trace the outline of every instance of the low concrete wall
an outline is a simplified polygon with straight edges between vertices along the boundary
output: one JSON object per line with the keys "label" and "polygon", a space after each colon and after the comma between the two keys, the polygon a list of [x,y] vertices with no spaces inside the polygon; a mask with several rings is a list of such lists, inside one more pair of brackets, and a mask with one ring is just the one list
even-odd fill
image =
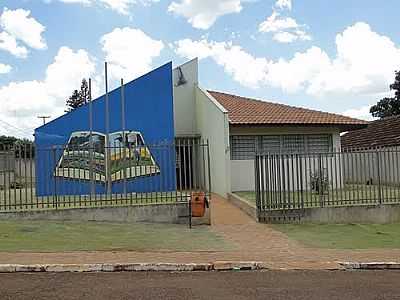
{"label": "low concrete wall", "polygon": [[10,212],[0,213],[0,220],[50,220],[61,221],[65,220],[82,221],[99,221],[122,222],[138,222],[161,223],[174,223],[176,224],[188,222],[188,208],[186,204],[153,204],[151,205],[143,205],[129,206],[113,207],[91,208],[62,209],[58,210],[29,211],[23,212]]}
{"label": "low concrete wall", "polygon": [[257,211],[256,207],[248,202],[237,195],[236,194],[228,193],[228,200],[234,205],[240,209],[252,218],[257,221],[258,221],[257,215]]}
{"label": "low concrete wall", "polygon": [[[4,212],[0,213],[0,220],[45,220],[64,221],[68,220],[77,221],[97,221],[120,222],[132,223],[136,222],[159,223],[187,224],[189,214],[187,204],[181,203],[179,204],[158,204],[112,207],[86,208],[80,208],[52,210],[44,210],[17,212]],[[211,215],[210,208],[207,208],[204,217],[192,217],[192,225],[211,225]]]}
{"label": "low concrete wall", "polygon": [[334,208],[332,207],[305,209],[304,214],[300,219],[300,223],[318,223],[335,224],[358,223],[373,223],[380,224],[400,222],[400,204],[386,204],[388,205],[366,206],[338,207]]}

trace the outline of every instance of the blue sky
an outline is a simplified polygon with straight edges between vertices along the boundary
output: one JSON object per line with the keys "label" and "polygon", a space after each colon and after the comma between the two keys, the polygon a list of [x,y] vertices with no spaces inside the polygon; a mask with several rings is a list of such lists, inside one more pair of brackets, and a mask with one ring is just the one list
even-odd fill
{"label": "blue sky", "polygon": [[400,68],[400,36],[397,31],[399,24],[397,13],[400,8],[400,1],[346,0],[326,1],[306,0],[70,0],[2,0],[0,21],[0,133],[27,135],[41,122],[36,115],[46,114],[56,117],[63,113],[65,100],[83,77],[92,77],[96,94],[103,92],[102,67],[105,60],[110,61],[111,85],[115,86],[120,77],[130,80],[170,60],[175,66],[197,55],[200,59],[200,82],[203,87],[299,106],[340,113],[368,119],[368,107],[384,96],[390,95],[388,87],[394,77],[394,71]]}

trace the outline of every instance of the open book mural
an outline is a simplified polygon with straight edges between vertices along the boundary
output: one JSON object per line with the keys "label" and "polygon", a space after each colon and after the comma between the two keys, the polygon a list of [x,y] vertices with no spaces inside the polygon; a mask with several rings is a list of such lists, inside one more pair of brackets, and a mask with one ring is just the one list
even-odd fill
{"label": "open book mural", "polygon": [[83,180],[90,180],[92,177],[95,181],[102,182],[106,182],[108,173],[112,182],[124,179],[128,179],[159,174],[161,170],[156,163],[149,149],[145,144],[142,133],[134,131],[122,131],[114,132],[108,135],[108,140],[106,135],[98,132],[79,131],[72,133],[55,170],[55,176],[59,177]]}

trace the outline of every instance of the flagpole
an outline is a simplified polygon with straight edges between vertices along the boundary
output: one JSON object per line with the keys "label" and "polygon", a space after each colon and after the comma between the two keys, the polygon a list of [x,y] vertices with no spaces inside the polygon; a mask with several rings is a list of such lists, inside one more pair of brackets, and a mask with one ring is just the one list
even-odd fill
{"label": "flagpole", "polygon": [[105,88],[106,92],[105,97],[105,118],[106,140],[106,150],[107,148],[106,155],[106,182],[107,186],[106,190],[108,195],[111,195],[111,187],[112,189],[111,180],[111,166],[110,161],[111,157],[110,144],[109,138],[110,130],[109,109],[109,104],[108,83],[108,65],[106,61],[105,63]]}
{"label": "flagpole", "polygon": [[93,171],[93,155],[94,151],[93,136],[93,118],[92,97],[92,87],[91,78],[89,78],[89,133],[90,131],[89,138],[89,144],[90,162],[89,166],[90,168],[89,173],[91,185],[90,190],[90,197],[92,198],[95,192],[94,180]]}
{"label": "flagpole", "polygon": [[122,77],[121,80],[121,108],[122,136],[123,142],[122,140],[123,154],[123,160],[124,164],[123,173],[123,192],[126,199],[127,193],[127,178],[126,170],[127,172],[126,154],[127,156],[126,149],[127,145],[125,144],[126,140],[126,136],[125,132],[126,130],[125,109],[125,100],[124,81]]}

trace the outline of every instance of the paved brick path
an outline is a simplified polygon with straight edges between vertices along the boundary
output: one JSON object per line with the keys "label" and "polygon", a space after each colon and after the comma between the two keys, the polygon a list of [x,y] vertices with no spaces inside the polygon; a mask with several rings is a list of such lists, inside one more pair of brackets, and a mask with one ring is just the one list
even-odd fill
{"label": "paved brick path", "polygon": [[265,224],[259,224],[224,199],[214,195],[212,202],[212,230],[221,235],[235,245],[236,249],[231,251],[211,252],[137,252],[133,251],[117,252],[102,251],[88,252],[36,253],[0,253],[0,263],[18,263],[22,264],[41,263],[108,263],[157,262],[209,262],[219,260],[230,260],[263,261],[270,267],[275,269],[284,268],[318,269],[337,268],[337,261],[400,261],[400,249],[396,250],[335,250],[307,248],[294,241],[288,239],[284,234],[277,231]]}

